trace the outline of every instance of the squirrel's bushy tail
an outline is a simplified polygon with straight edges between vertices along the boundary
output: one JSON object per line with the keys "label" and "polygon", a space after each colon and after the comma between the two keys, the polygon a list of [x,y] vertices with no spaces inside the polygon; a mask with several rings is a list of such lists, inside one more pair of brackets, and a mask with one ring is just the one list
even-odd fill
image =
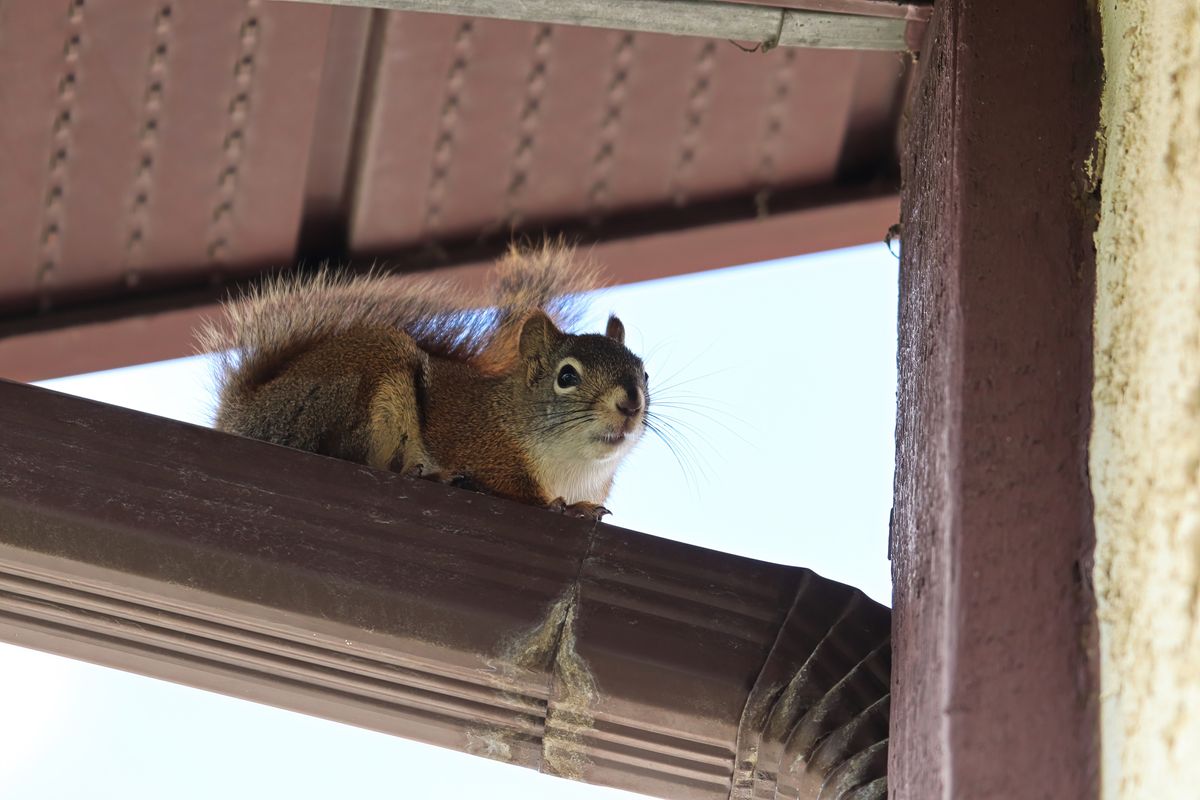
{"label": "squirrel's bushy tail", "polygon": [[244,393],[271,379],[291,359],[323,339],[357,327],[388,327],[406,331],[423,349],[432,354],[469,362],[489,373],[503,372],[515,364],[520,329],[528,315],[539,308],[568,330],[583,312],[577,294],[598,286],[598,272],[572,248],[557,240],[534,247],[512,247],[494,268],[488,294],[470,293],[453,281],[391,276],[375,273],[349,278],[324,268],[312,276],[275,276],[226,304],[221,319],[206,322],[198,334],[198,350],[216,352],[218,390],[222,403],[229,395]]}
{"label": "squirrel's bushy tail", "polygon": [[[596,265],[560,240],[534,247],[512,246],[493,268],[490,290],[491,319],[485,321],[486,329],[478,339],[480,345],[475,351],[451,354],[471,361],[487,372],[505,372],[517,359],[520,330],[531,312],[539,309],[549,315],[562,330],[572,330],[587,308],[580,298],[581,293],[600,287],[600,276]],[[439,348],[418,338],[421,345],[436,352]]]}

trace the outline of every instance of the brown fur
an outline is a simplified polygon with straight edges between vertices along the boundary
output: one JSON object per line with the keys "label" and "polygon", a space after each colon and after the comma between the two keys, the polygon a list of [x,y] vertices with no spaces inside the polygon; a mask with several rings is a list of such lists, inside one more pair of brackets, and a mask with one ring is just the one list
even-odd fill
{"label": "brown fur", "polygon": [[[632,443],[604,447],[598,438],[626,431],[633,442],[641,433],[642,419],[632,420],[617,407],[646,395],[640,360],[623,347],[620,320],[610,321],[608,336],[563,334],[559,326],[576,312],[571,295],[594,281],[592,270],[559,244],[510,252],[497,266],[490,310],[478,310],[455,285],[372,276],[344,280],[324,272],[306,281],[275,280],[227,306],[225,319],[201,332],[202,347],[225,351],[219,356],[217,429],[383,468],[447,480],[459,476],[500,495],[528,503],[548,504],[556,500],[555,485],[572,496],[566,506],[596,510],[608,491],[617,462]],[[577,389],[555,389],[558,367],[566,358],[579,365],[585,380]]]}

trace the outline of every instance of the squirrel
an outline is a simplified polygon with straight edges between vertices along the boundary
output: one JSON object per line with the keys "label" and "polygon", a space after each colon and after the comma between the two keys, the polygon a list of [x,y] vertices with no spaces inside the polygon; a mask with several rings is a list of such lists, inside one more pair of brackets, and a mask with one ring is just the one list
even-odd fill
{"label": "squirrel", "polygon": [[380,276],[340,277],[324,269],[309,278],[274,278],[224,305],[223,319],[208,322],[200,332],[200,350],[217,352],[217,406],[215,426],[218,430],[486,492],[571,515],[600,519],[618,467],[644,434],[650,398],[644,362],[624,346],[624,325],[610,315],[604,335],[563,332],[579,315],[578,293],[595,285],[595,270],[560,242],[513,248],[493,266],[490,298],[482,305],[452,282]]}

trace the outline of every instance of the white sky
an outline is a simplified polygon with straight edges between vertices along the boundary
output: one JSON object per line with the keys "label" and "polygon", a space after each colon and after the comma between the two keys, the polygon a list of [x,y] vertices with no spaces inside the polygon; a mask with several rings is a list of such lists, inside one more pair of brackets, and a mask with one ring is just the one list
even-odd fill
{"label": "white sky", "polygon": [[[599,330],[610,310],[623,317],[628,345],[648,361],[652,406],[674,418],[685,437],[683,470],[664,444],[648,436],[620,473],[609,503],[613,524],[742,555],[804,567],[858,587],[881,602],[890,603],[887,533],[892,492],[898,263],[881,244],[609,289],[597,299],[590,327]],[[442,796],[440,775],[454,773],[461,798],[611,800],[636,795],[564,781],[527,770],[230,698],[0,644],[0,796],[8,800],[148,800],[398,798]],[[192,358],[46,382],[52,389],[207,425],[212,405],[206,361]]]}

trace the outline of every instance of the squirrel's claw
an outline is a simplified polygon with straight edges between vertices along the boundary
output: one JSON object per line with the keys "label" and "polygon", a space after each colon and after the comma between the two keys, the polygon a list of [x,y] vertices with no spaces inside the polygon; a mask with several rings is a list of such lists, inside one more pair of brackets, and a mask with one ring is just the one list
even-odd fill
{"label": "squirrel's claw", "polygon": [[564,498],[559,497],[549,503],[546,508],[557,513],[561,513],[567,516],[592,519],[599,522],[606,515],[611,515],[611,511],[601,505],[585,501],[570,504],[566,503]]}
{"label": "squirrel's claw", "polygon": [[448,482],[451,486],[482,494],[492,494],[487,486],[472,478],[469,474],[461,473],[454,473]]}
{"label": "squirrel's claw", "polygon": [[478,493],[488,493],[487,488],[473,479],[466,473],[441,469],[426,471],[423,465],[419,464],[405,474],[418,478],[444,484]]}

